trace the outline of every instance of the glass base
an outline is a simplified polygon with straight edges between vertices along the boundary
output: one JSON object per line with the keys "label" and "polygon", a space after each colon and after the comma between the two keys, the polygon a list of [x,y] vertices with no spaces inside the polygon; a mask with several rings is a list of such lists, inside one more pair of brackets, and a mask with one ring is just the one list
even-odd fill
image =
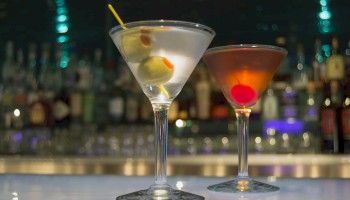
{"label": "glass base", "polygon": [[186,192],[178,190],[173,190],[170,186],[168,187],[156,187],[152,186],[150,189],[146,190],[142,190],[127,194],[117,197],[116,200],[186,200],[204,200],[205,198],[201,196]]}
{"label": "glass base", "polygon": [[279,187],[278,187],[257,181],[256,181],[248,177],[240,178],[242,177],[236,177],[233,181],[229,181],[227,182],[221,183],[207,187],[207,189],[213,191],[217,192],[234,193],[258,193],[275,192],[279,190]]}

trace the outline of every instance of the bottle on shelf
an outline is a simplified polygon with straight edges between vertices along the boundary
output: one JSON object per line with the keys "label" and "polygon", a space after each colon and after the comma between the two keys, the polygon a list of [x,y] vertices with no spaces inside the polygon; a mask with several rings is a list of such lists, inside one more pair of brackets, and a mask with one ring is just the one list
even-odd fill
{"label": "bottle on shelf", "polygon": [[263,120],[267,120],[278,119],[279,117],[279,102],[276,93],[271,86],[273,85],[271,84],[270,83],[269,87],[266,92],[262,99],[262,118]]}
{"label": "bottle on shelf", "polygon": [[212,88],[211,93],[211,98],[210,96],[211,102],[211,120],[224,120],[228,118],[229,116],[229,107],[227,101],[225,97],[218,86],[212,81],[211,88]]}
{"label": "bottle on shelf", "polygon": [[93,118],[93,108],[95,97],[95,96],[92,89],[93,89],[93,73],[92,64],[89,58],[87,50],[85,50],[83,57],[79,62],[79,66],[77,70],[78,77],[77,87],[79,90],[81,94],[82,98],[81,104],[82,110],[82,121],[86,124],[88,124],[92,122]]}
{"label": "bottle on shelf", "polygon": [[16,74],[15,69],[16,69],[16,65],[14,57],[14,44],[12,41],[8,41],[6,44],[5,51],[6,51],[6,55],[4,63],[2,66],[2,80],[3,84],[10,84],[7,82],[12,82]]}
{"label": "bottle on shelf", "polygon": [[[284,89],[287,83],[287,79],[290,77],[291,71],[291,58],[289,53],[282,62],[280,66],[275,74],[273,78],[274,82],[274,88],[280,90],[280,89]],[[285,36],[280,36],[276,38],[276,45],[282,48],[287,49],[287,40]]]}
{"label": "bottle on shelf", "polygon": [[294,119],[298,118],[299,114],[298,100],[298,96],[296,91],[289,83],[282,92],[281,97],[282,95],[281,104],[281,108],[280,112],[281,112],[280,116],[284,119]]}
{"label": "bottle on shelf", "polygon": [[293,72],[292,77],[292,87],[296,90],[305,90],[310,74],[309,76],[309,71],[308,67],[305,62],[305,59],[304,48],[302,44],[298,44],[297,47],[297,61],[296,68]]}
{"label": "bottle on shelf", "polygon": [[345,51],[345,77],[348,79],[350,79],[350,35],[347,43],[347,47]]}
{"label": "bottle on shelf", "polygon": [[309,81],[306,88],[307,96],[306,103],[301,106],[305,105],[305,107],[306,108],[302,109],[304,114],[303,113],[303,118],[305,122],[314,122],[318,121],[319,117],[319,106],[317,102],[317,100],[315,96],[316,85],[315,82],[311,81]]}
{"label": "bottle on shelf", "polygon": [[328,58],[326,62],[326,79],[329,80],[343,80],[344,78],[345,72],[345,68],[344,57],[340,54],[339,53],[339,47],[338,38],[337,36],[333,36],[332,39],[332,50],[331,54]]}
{"label": "bottle on shelf", "polygon": [[344,84],[343,94],[343,99],[340,111],[340,122],[341,126],[340,127],[339,152],[344,153],[350,153],[350,79],[347,79]]}
{"label": "bottle on shelf", "polygon": [[14,97],[15,105],[13,113],[13,119],[12,119],[14,127],[20,129],[24,127],[27,123],[27,114],[26,103],[27,99],[26,90],[26,71],[24,63],[24,57],[22,49],[18,49],[17,52],[17,57],[16,74],[17,74],[14,79]]}
{"label": "bottle on shelf", "polygon": [[138,98],[141,92],[138,90],[140,90],[139,86],[136,82],[135,80],[130,78],[126,87],[126,90],[129,92],[126,92],[125,107],[126,105],[125,112],[125,119],[127,123],[133,123],[138,121],[139,119],[139,98]]}
{"label": "bottle on shelf", "polygon": [[50,106],[43,101],[43,95],[42,90],[39,86],[39,82],[38,78],[39,74],[39,68],[37,60],[37,44],[29,44],[27,70],[28,70],[27,77],[28,88],[27,101],[28,106],[29,104],[28,113],[28,120],[29,126],[34,127],[46,127],[51,125],[52,117],[51,119]]}
{"label": "bottle on shelf", "polygon": [[336,107],[333,101],[332,102],[331,91],[331,84],[328,80],[328,82],[325,82],[323,94],[324,94],[324,97],[321,105],[320,112],[320,117],[321,135],[320,140],[321,138],[321,152],[326,153],[338,153],[339,148],[338,147],[338,138],[337,117],[337,112]]}
{"label": "bottle on shelf", "polygon": [[210,117],[210,104],[211,99],[210,95],[211,89],[209,78],[209,74],[205,68],[201,67],[202,68],[197,68],[198,79],[195,84],[195,99],[192,100],[196,102],[197,118],[200,120],[208,120]]}
{"label": "bottle on shelf", "polygon": [[313,71],[312,76],[312,80],[317,88],[320,88],[323,84],[325,80],[325,73],[326,67],[325,60],[322,49],[322,42],[320,38],[321,37],[316,37],[314,47],[314,56],[312,64]]}
{"label": "bottle on shelf", "polygon": [[109,114],[111,118],[112,123],[120,123],[124,122],[125,112],[125,93],[119,80],[116,80],[111,90],[111,93],[110,98],[108,103],[109,107]]}

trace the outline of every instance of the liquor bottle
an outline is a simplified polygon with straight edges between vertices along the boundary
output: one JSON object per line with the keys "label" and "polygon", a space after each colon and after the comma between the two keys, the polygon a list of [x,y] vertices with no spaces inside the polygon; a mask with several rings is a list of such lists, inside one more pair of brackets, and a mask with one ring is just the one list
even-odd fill
{"label": "liquor bottle", "polygon": [[269,88],[267,89],[266,93],[263,98],[262,109],[262,119],[265,120],[278,119],[279,115],[279,103],[278,98],[276,94],[270,84]]}
{"label": "liquor bottle", "polygon": [[110,122],[108,121],[109,117],[109,108],[108,106],[109,96],[107,84],[103,81],[100,85],[98,89],[95,94],[97,98],[95,98],[93,110],[94,120],[93,118],[94,123],[96,123],[99,128],[102,128],[109,124],[108,123]]}
{"label": "liquor bottle", "polygon": [[83,59],[79,61],[79,66],[77,70],[78,76],[79,78],[77,84],[78,90],[80,90],[82,94],[82,121],[87,124],[92,122],[93,120],[93,108],[95,97],[93,90],[93,76],[92,71],[93,71],[91,66],[92,64],[87,53],[88,52],[84,52]]}
{"label": "liquor bottle", "polygon": [[22,49],[18,49],[17,54],[17,59],[16,72],[17,76],[15,76],[14,81],[14,85],[15,95],[14,93],[15,106],[13,116],[13,125],[14,127],[19,129],[23,128],[26,124],[27,120],[27,116],[26,99],[27,98],[26,93],[26,72],[24,64],[24,57]]}
{"label": "liquor bottle", "polygon": [[297,49],[297,61],[296,68],[294,71],[292,81],[292,87],[297,90],[303,90],[305,89],[308,82],[309,76],[308,67],[305,62],[304,48],[302,44],[298,44]]}
{"label": "liquor bottle", "polygon": [[[64,90],[65,95],[69,95],[69,103],[64,103],[65,106],[69,105],[69,108],[68,108],[70,116],[70,120],[72,124],[78,124],[82,122],[83,104],[83,92],[79,86],[78,83],[80,78],[78,73],[77,70],[79,66],[79,64],[77,56],[75,51],[73,51],[68,67],[63,69],[64,79],[64,87],[61,88],[57,93],[57,94],[61,93],[62,95],[62,90]],[[59,59],[59,54],[57,57],[58,61]]]}
{"label": "liquor bottle", "polygon": [[326,153],[337,153],[338,151],[338,142],[337,113],[336,108],[332,100],[331,95],[331,86],[329,81],[325,83],[324,88],[324,96],[320,110],[320,114],[321,136],[321,152]]}
{"label": "liquor bottle", "polygon": [[[289,53],[282,62],[276,73],[273,78],[274,82],[274,88],[278,89],[282,89],[285,87],[287,79],[290,77],[291,71],[291,58]],[[280,36],[276,38],[276,45],[282,48],[287,49],[287,40],[285,36]]]}
{"label": "liquor bottle", "polygon": [[2,67],[2,81],[6,86],[7,82],[12,82],[15,75],[16,75],[15,72],[16,66],[14,58],[14,45],[12,41],[8,41],[6,45],[5,52],[6,50],[6,57],[4,63]]}
{"label": "liquor bottle", "polygon": [[29,105],[28,114],[28,122],[31,127],[45,127],[50,125],[51,119],[49,112],[50,110],[49,106],[43,101],[43,96],[40,90],[38,81],[38,77],[39,69],[37,59],[37,44],[29,44],[28,59],[27,67],[28,73],[27,78],[28,82],[28,86],[27,103]]}
{"label": "liquor bottle", "polygon": [[320,38],[318,36],[315,40],[314,51],[314,56],[312,66],[313,67],[312,80],[315,84],[316,87],[318,88],[324,83],[325,79],[325,69],[326,71],[325,59],[323,55],[322,48],[322,42]]}
{"label": "liquor bottle", "polygon": [[345,73],[345,65],[343,56],[338,53],[339,49],[338,38],[335,36],[333,36],[332,41],[332,52],[330,58],[329,56],[326,62],[326,78],[329,80],[343,80]]}
{"label": "liquor bottle", "polygon": [[48,43],[44,43],[41,48],[42,52],[41,51],[40,66],[40,71],[38,79],[38,82],[40,87],[45,89],[52,88],[55,83],[54,82],[52,76],[53,78],[53,76],[50,65],[50,44]]}
{"label": "liquor bottle", "polygon": [[211,100],[210,98],[211,94],[211,89],[208,71],[203,68],[198,68],[198,80],[195,85],[195,97],[197,114],[197,118],[200,120],[208,120],[210,117],[210,108]]}
{"label": "liquor bottle", "polygon": [[103,53],[101,49],[99,48],[97,48],[94,53],[94,60],[92,70],[92,87],[95,92],[99,90],[101,84],[102,84],[104,77],[104,66],[102,58]]}
{"label": "liquor bottle", "polygon": [[174,99],[169,108],[168,115],[168,120],[169,122],[173,122],[178,119],[179,106],[179,102],[178,99]]}
{"label": "liquor bottle", "polygon": [[141,92],[137,90],[140,90],[139,86],[137,84],[134,79],[130,79],[129,82],[128,87],[125,89],[129,92],[126,93],[126,100],[125,104],[126,104],[125,116],[126,122],[131,123],[138,121],[139,117],[139,95]]}
{"label": "liquor bottle", "polygon": [[216,120],[224,120],[228,118],[229,114],[229,108],[227,104],[227,102],[224,95],[223,94],[220,90],[219,87],[214,84],[212,84],[211,97],[211,119]]}
{"label": "liquor bottle", "polygon": [[114,84],[111,90],[110,97],[108,105],[109,105],[109,112],[111,119],[112,122],[116,123],[120,123],[124,121],[125,113],[125,94],[123,89],[119,80],[117,80]]}
{"label": "liquor bottle", "polygon": [[341,135],[339,143],[339,151],[342,152],[346,153],[350,153],[350,79],[345,80],[344,88],[344,92],[342,104],[340,112],[340,124],[341,122],[340,131],[340,135]]}
{"label": "liquor bottle", "polygon": [[71,115],[70,114],[71,110],[68,92],[67,92],[66,88],[62,88],[60,92],[57,93],[54,100],[53,111],[53,115],[54,121],[56,126],[61,128],[68,127],[70,124]]}
{"label": "liquor bottle", "polygon": [[350,79],[350,35],[349,37],[346,50],[345,51],[345,75],[347,79]]}
{"label": "liquor bottle", "polygon": [[310,81],[307,85],[307,96],[306,103],[301,106],[305,105],[305,107],[303,110],[304,113],[303,116],[304,121],[308,122],[309,121],[315,122],[318,121],[319,115],[319,109],[316,100],[315,94],[316,86],[314,82]]}
{"label": "liquor bottle", "polygon": [[297,93],[296,91],[291,85],[287,85],[287,86],[282,93],[281,105],[281,114],[282,118],[287,119],[295,119],[299,116],[298,103],[297,99],[298,99]]}

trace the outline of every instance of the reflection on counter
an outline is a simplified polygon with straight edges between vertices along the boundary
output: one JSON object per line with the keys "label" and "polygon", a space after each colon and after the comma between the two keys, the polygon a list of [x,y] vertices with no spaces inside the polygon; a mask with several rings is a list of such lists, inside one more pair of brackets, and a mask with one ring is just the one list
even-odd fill
{"label": "reflection on counter", "polygon": [[[0,153],[3,155],[41,155],[45,156],[68,155],[91,156],[131,157],[144,156],[152,156],[154,145],[154,133],[153,126],[149,124],[143,124],[137,125],[132,124],[128,125],[110,126],[102,130],[93,125],[83,126],[73,126],[69,128],[37,128],[16,130],[16,129],[1,130]],[[207,122],[186,120],[179,120],[169,125],[168,155],[190,155],[233,154],[237,152],[237,140],[236,129],[234,121],[219,121],[211,122],[209,126]],[[320,143],[316,132],[311,131],[295,132],[281,132],[279,128],[273,128],[272,124],[262,123],[259,121],[251,121],[251,132],[249,144],[249,151],[251,154],[280,153],[294,154],[303,153],[320,153]]]}
{"label": "reflection on counter", "polygon": [[[76,174],[83,175],[89,174],[100,175],[108,174],[112,175],[135,176],[152,176],[154,173],[154,162],[153,157],[135,157],[131,158],[96,156],[90,157],[60,156],[50,157],[40,156],[32,157],[2,156],[0,159],[0,174],[7,173],[14,174],[63,174],[72,175]],[[345,155],[302,154],[291,155],[277,154],[254,154],[249,156],[249,175],[256,177],[284,177],[307,178],[350,178],[350,157]],[[198,155],[194,156],[188,155],[171,155],[168,160],[167,171],[169,176],[200,176],[231,177],[237,175],[237,155],[222,155],[214,154],[212,155]]]}

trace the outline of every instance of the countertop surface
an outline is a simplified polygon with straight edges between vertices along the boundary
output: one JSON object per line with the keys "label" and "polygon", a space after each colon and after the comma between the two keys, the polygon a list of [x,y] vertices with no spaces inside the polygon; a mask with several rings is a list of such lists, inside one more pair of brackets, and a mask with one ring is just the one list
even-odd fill
{"label": "countertop surface", "polygon": [[[114,200],[117,196],[139,190],[148,188],[153,182],[153,177],[149,176],[127,176],[105,175],[36,175],[14,174],[0,174],[0,200],[74,200],[78,199],[85,200]],[[350,193],[350,179],[333,179],[329,178],[325,179],[315,178],[278,178],[274,177],[254,178],[259,181],[268,183],[280,187],[280,191],[272,193],[267,193],[250,195],[230,194],[222,194],[208,191],[206,187],[210,185],[230,180],[227,176],[222,178],[216,177],[206,177],[172,176],[168,178],[168,182],[174,189],[179,189],[200,195],[209,200],[231,200],[235,199],[242,200],[250,200],[254,199],[263,200],[267,199],[272,200],[297,200],[301,199],[306,200],[342,200],[349,199]]]}
{"label": "countertop surface", "polygon": [[[51,157],[29,156],[0,156],[0,174],[38,174],[53,175],[57,174],[74,175],[109,175],[132,176],[152,176],[154,173],[154,157],[133,157],[129,158],[125,157],[79,157],[55,156]],[[273,176],[282,178],[350,178],[350,155],[300,154],[253,154],[249,156],[249,173],[255,177],[262,177]],[[214,155],[176,156],[168,156],[167,171],[169,176],[180,176],[215,177],[228,177],[237,175],[237,163],[238,159],[236,154],[228,155]]]}

